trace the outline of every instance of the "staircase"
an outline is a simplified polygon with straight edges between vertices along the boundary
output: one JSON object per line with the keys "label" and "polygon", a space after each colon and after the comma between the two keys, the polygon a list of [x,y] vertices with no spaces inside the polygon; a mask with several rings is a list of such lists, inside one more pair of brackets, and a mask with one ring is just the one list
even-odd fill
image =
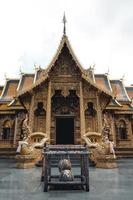
{"label": "staircase", "polygon": [[120,158],[133,158],[133,148],[130,148],[126,147],[128,148],[124,147],[126,148],[118,147],[120,148],[116,148],[115,151],[117,157]]}
{"label": "staircase", "polygon": [[16,154],[16,148],[14,147],[2,147],[4,148],[0,148],[0,158],[14,158]]}

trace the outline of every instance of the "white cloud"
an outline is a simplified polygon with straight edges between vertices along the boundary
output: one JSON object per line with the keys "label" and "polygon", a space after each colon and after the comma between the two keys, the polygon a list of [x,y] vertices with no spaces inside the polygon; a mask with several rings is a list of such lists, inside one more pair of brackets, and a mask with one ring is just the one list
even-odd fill
{"label": "white cloud", "polygon": [[132,26],[133,16],[133,0],[78,0],[55,0],[11,0],[0,0],[0,84],[3,84],[4,73],[6,72],[8,77],[15,77],[19,75],[19,66],[22,65],[22,70],[26,72],[33,72],[34,63],[37,63],[44,67],[49,63],[57,48],[61,38],[63,26],[62,23],[62,16],[64,11],[66,11],[67,21],[67,34],[70,40],[74,50],[82,64],[85,68],[94,62],[96,63],[96,73],[105,73],[110,67],[111,78],[121,78],[125,73],[127,85],[132,83],[132,71],[133,61],[132,57],[133,53],[133,30]]}

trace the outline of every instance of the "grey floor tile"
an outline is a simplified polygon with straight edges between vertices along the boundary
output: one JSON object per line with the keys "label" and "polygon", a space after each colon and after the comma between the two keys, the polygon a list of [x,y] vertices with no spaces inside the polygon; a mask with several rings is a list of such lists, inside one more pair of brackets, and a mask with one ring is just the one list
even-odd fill
{"label": "grey floor tile", "polygon": [[[133,200],[133,159],[124,159],[118,160],[118,169],[102,169],[90,168],[90,192],[86,192],[81,190],[63,190],[65,191],[59,190],[51,190],[45,194],[43,191],[43,185],[40,181],[41,168],[25,169],[16,169],[14,160],[0,159],[0,200],[69,200],[109,200]],[[79,172],[76,168],[73,173]],[[54,174],[54,169],[53,172]]]}

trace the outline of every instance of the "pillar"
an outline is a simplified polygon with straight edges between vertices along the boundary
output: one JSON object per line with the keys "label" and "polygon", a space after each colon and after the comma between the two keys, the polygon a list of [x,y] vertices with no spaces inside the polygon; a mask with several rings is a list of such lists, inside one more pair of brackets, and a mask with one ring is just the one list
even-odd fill
{"label": "pillar", "polygon": [[32,93],[31,101],[29,113],[29,124],[31,132],[35,131],[33,130],[34,126],[34,94]]}
{"label": "pillar", "polygon": [[133,147],[133,137],[132,130],[131,117],[129,118],[128,129],[128,133],[130,137],[129,140],[130,138],[131,143],[131,147]]}
{"label": "pillar", "polygon": [[18,113],[15,118],[15,127],[13,141],[13,146],[17,145],[16,144],[16,139],[18,131]]}
{"label": "pillar", "polygon": [[47,102],[46,117],[46,133],[49,139],[50,142],[50,136],[51,122],[51,81],[49,81],[48,86]]}
{"label": "pillar", "polygon": [[100,94],[99,92],[96,97],[97,103],[97,111],[98,125],[98,132],[101,133],[102,133],[102,112],[99,99],[100,97],[99,98]]}
{"label": "pillar", "polygon": [[[111,133],[113,137],[113,140],[115,144],[115,146],[117,141],[116,140],[116,134],[115,121],[115,117],[113,112],[111,116],[112,117],[111,130],[112,133]],[[111,112],[111,111],[110,110],[110,112]]]}
{"label": "pillar", "polygon": [[81,137],[82,139],[82,137],[85,133],[85,120],[84,107],[83,92],[83,86],[81,81],[80,84],[80,125]]}

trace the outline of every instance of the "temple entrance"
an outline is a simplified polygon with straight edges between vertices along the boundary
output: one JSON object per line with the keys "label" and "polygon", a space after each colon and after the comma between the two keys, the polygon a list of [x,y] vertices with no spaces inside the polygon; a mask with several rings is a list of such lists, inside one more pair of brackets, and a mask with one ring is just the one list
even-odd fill
{"label": "temple entrance", "polygon": [[57,117],[56,120],[56,144],[74,144],[74,118],[72,117]]}

